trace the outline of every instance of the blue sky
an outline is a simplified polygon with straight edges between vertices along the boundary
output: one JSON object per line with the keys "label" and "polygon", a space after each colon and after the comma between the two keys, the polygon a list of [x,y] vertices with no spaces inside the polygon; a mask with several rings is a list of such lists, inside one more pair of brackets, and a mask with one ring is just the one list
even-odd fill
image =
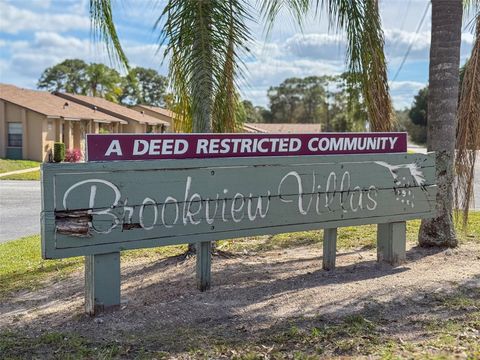
{"label": "blue sky", "polygon": [[[0,0],[0,78],[0,82],[9,83],[28,88],[33,88],[43,70],[67,58],[80,58],[90,62],[102,62],[111,65],[102,45],[92,41],[88,11],[89,0]],[[269,86],[277,85],[286,78],[341,73],[345,67],[344,51],[345,43],[343,35],[329,30],[325,19],[315,19],[312,15],[307,21],[302,31],[295,25],[287,14],[281,14],[270,35],[266,38],[261,24],[250,23],[255,41],[251,45],[252,52],[245,60],[247,71],[246,83],[242,87],[242,96],[257,105],[267,105],[266,92]],[[379,0],[385,35],[389,74],[389,79],[393,78],[409,46],[413,44],[410,54],[396,79],[390,83],[395,108],[409,106],[418,90],[426,84],[428,77],[428,59],[430,40],[430,9],[428,0]],[[161,11],[165,0],[114,0],[114,19],[117,23],[121,41],[132,64],[157,69],[162,75],[167,75],[168,62],[162,62],[162,57],[158,50],[157,40],[159,33],[153,30],[153,25]],[[469,55],[474,37],[466,24],[462,36],[462,64]],[[417,34],[416,30],[424,12],[428,6],[428,13]]]}

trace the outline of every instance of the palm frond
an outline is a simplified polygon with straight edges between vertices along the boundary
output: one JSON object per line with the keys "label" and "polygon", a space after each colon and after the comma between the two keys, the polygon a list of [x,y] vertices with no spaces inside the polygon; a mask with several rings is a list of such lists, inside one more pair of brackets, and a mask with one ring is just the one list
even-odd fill
{"label": "palm frond", "polygon": [[112,13],[111,0],[90,0],[90,16],[92,32],[94,40],[103,43],[110,59],[119,63],[124,66],[128,71],[129,67],[128,60],[121,45],[113,19]]}
{"label": "palm frond", "polygon": [[[242,0],[230,0],[226,1],[216,0],[169,0],[161,16],[157,22],[156,27],[163,23],[159,44],[167,46],[163,56],[171,58],[169,71],[172,90],[175,95],[175,103],[179,106],[187,106],[181,111],[185,117],[178,121],[178,128],[186,129],[190,128],[195,132],[210,132],[212,128],[212,120],[214,112],[218,109],[214,105],[216,95],[221,93],[227,85],[236,90],[235,78],[238,74],[241,62],[240,57],[241,51],[248,51],[247,44],[250,39],[250,35],[246,24],[249,14]],[[228,97],[225,101],[233,101],[235,97]]]}
{"label": "palm frond", "polygon": [[373,0],[352,1],[346,0],[322,0],[321,6],[327,9],[331,26],[335,27],[338,31],[344,29],[347,39],[347,60],[351,81],[359,83],[367,108],[372,131],[391,131],[395,122],[394,114],[388,86],[386,62],[384,52],[384,41],[377,1]]}
{"label": "palm frond", "polygon": [[350,74],[349,78],[351,87],[360,86],[368,112],[372,131],[391,131],[395,123],[395,118],[389,91],[386,62],[384,52],[384,40],[377,0],[282,0],[262,0],[261,11],[270,29],[271,25],[278,14],[283,8],[287,8],[300,25],[313,5],[317,14],[325,10],[329,19],[330,27],[338,31],[345,31],[347,39],[347,63]]}
{"label": "palm frond", "polygon": [[[236,27],[240,26],[244,26],[242,19],[236,19],[235,7],[231,1],[230,6],[230,11],[227,15],[230,21],[229,26],[228,45],[226,51],[226,55],[223,67],[223,74],[218,91],[215,95],[213,117],[213,131],[220,133],[229,133],[236,132],[240,126],[237,111],[239,99],[237,88],[237,77],[242,74],[243,64],[236,52],[235,33],[237,31]],[[245,28],[245,33],[248,31]]]}
{"label": "palm frond", "polygon": [[270,32],[276,19],[277,19],[279,13],[283,10],[288,11],[292,17],[296,20],[297,24],[301,27],[305,19],[305,15],[307,14],[310,9],[310,0],[262,0],[260,3],[260,12],[262,16],[265,21],[265,29],[268,34]]}
{"label": "palm frond", "polygon": [[480,0],[465,0],[463,1],[464,13],[464,18],[466,19],[472,14],[472,18],[468,21],[465,27],[471,29],[474,33],[475,31],[475,26],[476,20],[480,15]]}
{"label": "palm frond", "polygon": [[474,191],[474,173],[475,163],[477,159],[477,153],[480,149],[480,16],[477,14],[476,23],[476,37],[471,56],[466,65],[460,95],[458,111],[457,150],[455,161],[457,184],[455,188],[455,207],[462,210],[463,216],[463,226],[466,227],[468,220],[469,209],[473,199]]}

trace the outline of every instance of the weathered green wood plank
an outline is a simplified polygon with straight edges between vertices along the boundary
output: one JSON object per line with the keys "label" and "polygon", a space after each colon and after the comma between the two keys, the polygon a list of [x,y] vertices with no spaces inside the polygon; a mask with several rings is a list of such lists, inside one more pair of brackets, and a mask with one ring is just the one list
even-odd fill
{"label": "weathered green wood plank", "polygon": [[432,217],[435,212],[435,169],[433,156],[418,154],[380,154],[376,155],[289,157],[281,158],[251,158],[190,160],[72,164],[45,164],[43,170],[42,248],[44,258],[53,258],[113,252],[129,249],[224,239],[246,236],[375,223],[399,222],[417,218]]}

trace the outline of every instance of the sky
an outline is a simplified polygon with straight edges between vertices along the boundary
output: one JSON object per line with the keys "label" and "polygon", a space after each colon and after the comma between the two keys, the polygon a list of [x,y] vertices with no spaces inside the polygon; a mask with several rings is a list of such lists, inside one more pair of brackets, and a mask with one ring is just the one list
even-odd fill
{"label": "sky", "polygon": [[[0,82],[34,89],[43,70],[68,58],[79,58],[89,62],[101,62],[112,65],[102,45],[94,41],[91,31],[88,0],[0,0]],[[301,30],[286,13],[281,13],[270,33],[266,36],[262,22],[249,22],[254,41],[250,44],[251,53],[245,56],[246,78],[240,89],[242,97],[252,101],[254,105],[268,106],[267,89],[281,83],[285,78],[339,74],[345,70],[345,39],[343,34],[329,29],[326,17],[309,16]],[[428,63],[431,21],[431,7],[428,0],[380,0],[380,8],[384,33],[391,93],[395,108],[400,109],[410,106],[415,94],[428,82]],[[153,68],[166,77],[168,69],[168,60],[163,61],[163,56],[158,44],[159,30],[154,30],[153,26],[164,6],[166,0],[113,0],[113,15],[122,44],[132,65]],[[462,36],[461,63],[469,56],[473,43],[473,34],[468,14],[464,21]],[[410,46],[411,50],[399,72],[400,65]],[[251,0],[253,6],[257,0]]]}

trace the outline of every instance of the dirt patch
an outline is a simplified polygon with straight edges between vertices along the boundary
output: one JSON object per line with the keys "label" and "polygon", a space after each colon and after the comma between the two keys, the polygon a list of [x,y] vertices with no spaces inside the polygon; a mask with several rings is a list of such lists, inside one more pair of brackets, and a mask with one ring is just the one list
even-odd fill
{"label": "dirt patch", "polygon": [[232,341],[248,341],[277,327],[288,327],[289,321],[301,319],[322,319],[326,321],[335,321],[357,313],[386,320],[383,331],[406,341],[418,335],[413,324],[428,320],[454,318],[456,311],[443,308],[435,311],[436,299],[445,299],[450,294],[475,292],[480,295],[480,244],[468,243],[455,250],[440,250],[409,247],[407,255],[407,264],[395,268],[377,263],[375,250],[339,251],[337,259],[337,269],[329,272],[321,270],[322,251],[319,245],[258,253],[246,253],[213,257],[212,290],[201,293],[195,289],[195,260],[142,258],[122,263],[122,310],[92,318],[83,314],[83,272],[77,272],[65,279],[32,292],[17,292],[0,304],[0,332],[15,331],[34,337],[46,331],[74,333],[89,339],[112,341],[131,341],[133,333],[147,339],[154,334],[161,341],[160,348],[166,351],[182,351],[194,345],[186,343],[193,337],[188,332],[210,334]]}

